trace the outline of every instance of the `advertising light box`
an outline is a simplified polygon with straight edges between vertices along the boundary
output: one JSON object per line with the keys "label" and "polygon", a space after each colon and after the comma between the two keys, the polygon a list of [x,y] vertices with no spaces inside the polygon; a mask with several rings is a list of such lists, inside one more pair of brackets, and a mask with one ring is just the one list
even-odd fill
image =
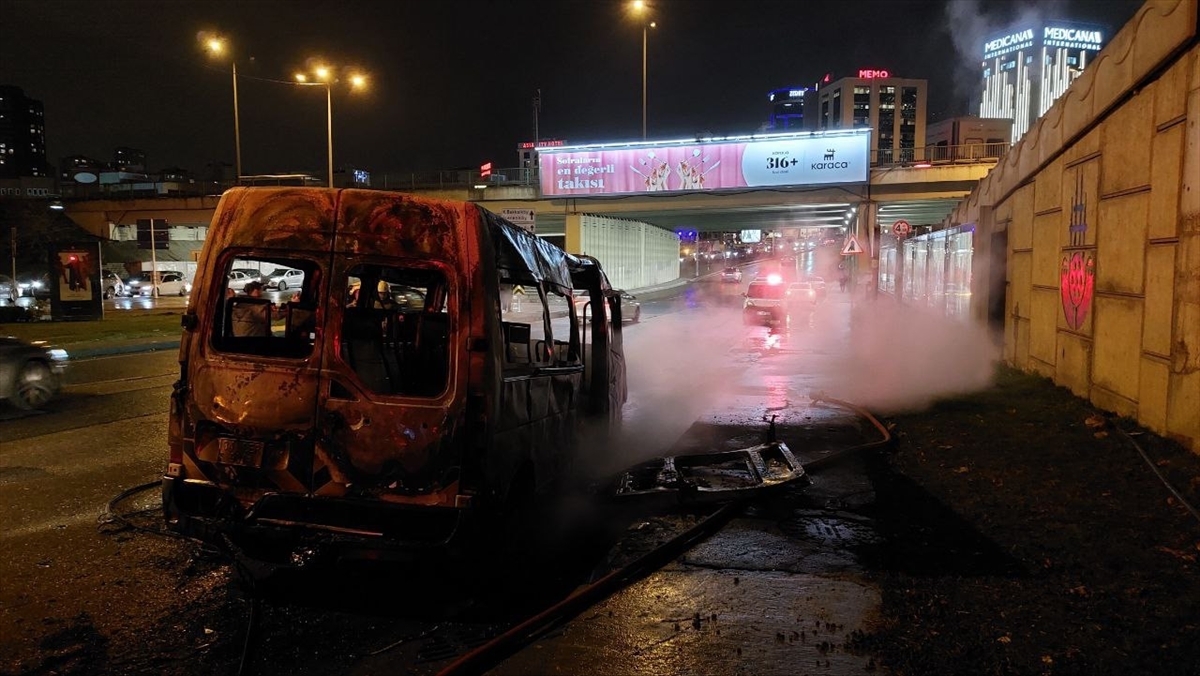
{"label": "advertising light box", "polygon": [[545,197],[737,189],[751,187],[777,187],[866,182],[869,169],[870,130],[858,130],[851,132],[821,133],[752,138],[744,140],[713,142],[581,146],[544,150],[539,155],[541,191]]}

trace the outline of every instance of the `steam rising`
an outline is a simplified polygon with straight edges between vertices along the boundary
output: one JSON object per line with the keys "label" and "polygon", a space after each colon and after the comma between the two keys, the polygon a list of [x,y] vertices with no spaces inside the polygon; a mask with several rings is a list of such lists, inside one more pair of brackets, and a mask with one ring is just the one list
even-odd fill
{"label": "steam rising", "polygon": [[795,414],[819,393],[849,401],[878,413],[917,411],[941,397],[978,390],[989,385],[998,352],[986,329],[968,321],[947,318],[882,297],[873,301],[838,292],[836,286],[815,310],[795,312],[790,329],[780,334],[778,347],[768,347],[768,329],[742,325],[740,295],[733,304],[706,297],[692,307],[652,317],[624,331],[630,394],[620,435],[601,452],[601,466],[590,468],[600,473],[612,472],[651,458],[672,454],[671,446],[698,420],[732,410],[743,420],[755,420],[782,401],[777,391],[786,388],[785,405]]}
{"label": "steam rising", "polygon": [[[955,92],[960,99],[965,98],[970,102],[973,114],[977,114],[980,95],[981,79],[980,65],[982,61],[984,43],[995,36],[1021,28],[1039,26],[1053,18],[1058,10],[1053,3],[985,3],[978,0],[946,0],[945,11],[948,32],[958,56],[954,61],[959,65],[955,72]],[[998,9],[1004,14],[998,15],[987,13]]]}

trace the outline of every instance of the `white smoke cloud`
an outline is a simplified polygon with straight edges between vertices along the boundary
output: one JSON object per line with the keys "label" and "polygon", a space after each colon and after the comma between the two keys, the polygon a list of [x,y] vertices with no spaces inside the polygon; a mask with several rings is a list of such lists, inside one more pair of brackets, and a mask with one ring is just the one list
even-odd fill
{"label": "white smoke cloud", "polygon": [[1011,3],[983,2],[979,0],[947,0],[944,11],[947,31],[957,54],[954,86],[956,95],[960,100],[964,98],[971,102],[973,109],[972,113],[977,113],[980,91],[982,83],[980,66],[983,58],[983,45],[990,38],[1025,27],[1038,27],[1050,19],[1059,18],[1062,3],[1047,1],[1036,3]]}

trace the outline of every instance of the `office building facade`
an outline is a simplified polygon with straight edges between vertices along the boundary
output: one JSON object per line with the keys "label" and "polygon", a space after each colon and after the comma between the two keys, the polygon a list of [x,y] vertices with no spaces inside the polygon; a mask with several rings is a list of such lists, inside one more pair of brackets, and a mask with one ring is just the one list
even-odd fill
{"label": "office building facade", "polygon": [[766,129],[773,131],[798,131],[804,129],[804,105],[805,95],[809,88],[803,87],[790,87],[773,90],[767,94],[770,108]]}
{"label": "office building facade", "polygon": [[22,89],[16,86],[0,85],[0,178],[45,177],[53,176],[46,163],[44,109],[41,101],[26,97]]}
{"label": "office building facade", "polygon": [[817,130],[872,128],[872,163],[909,162],[919,158],[916,149],[925,147],[927,103],[927,80],[892,77],[887,70],[859,70],[858,76],[839,79],[809,92],[806,98],[806,119],[808,128]]}
{"label": "office building facade", "polygon": [[1054,22],[1041,25],[1019,27],[993,37],[984,43],[982,67],[983,89],[979,112],[983,118],[1007,118],[1013,120],[1012,143],[1020,139],[1066,90],[1088,65],[1107,39],[1107,31],[1097,26],[1065,22]]}

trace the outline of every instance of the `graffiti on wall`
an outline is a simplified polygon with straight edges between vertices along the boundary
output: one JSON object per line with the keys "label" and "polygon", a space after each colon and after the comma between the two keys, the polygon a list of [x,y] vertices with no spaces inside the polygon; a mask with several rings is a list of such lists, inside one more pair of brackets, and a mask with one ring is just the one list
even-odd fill
{"label": "graffiti on wall", "polygon": [[[1064,255],[1060,269],[1060,293],[1067,325],[1073,330],[1080,330],[1092,306],[1095,278],[1095,258],[1091,252],[1075,251]],[[1069,240],[1071,248],[1085,246],[1088,226],[1086,222],[1086,196],[1083,185],[1083,171],[1077,171],[1075,192],[1073,196],[1069,227]]]}
{"label": "graffiti on wall", "polygon": [[1092,255],[1081,252],[1073,252],[1063,257],[1060,272],[1060,291],[1067,324],[1071,329],[1076,330],[1081,328],[1092,304],[1095,275],[1095,260]]}

